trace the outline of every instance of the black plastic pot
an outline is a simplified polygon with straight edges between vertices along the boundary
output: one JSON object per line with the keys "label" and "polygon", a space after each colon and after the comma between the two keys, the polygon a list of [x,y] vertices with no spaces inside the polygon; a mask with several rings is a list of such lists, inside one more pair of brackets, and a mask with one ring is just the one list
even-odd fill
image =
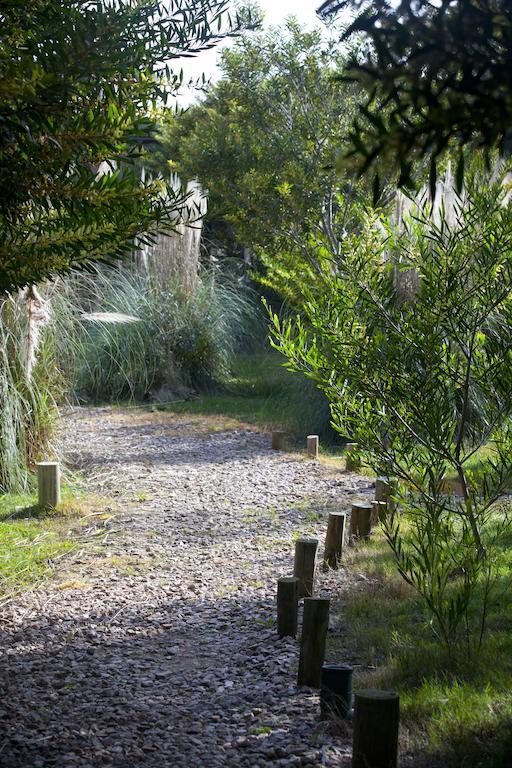
{"label": "black plastic pot", "polygon": [[347,718],[350,712],[352,703],[352,684],[353,668],[348,665],[325,664],[322,666],[321,677],[320,705],[321,717],[324,719],[330,715],[334,715],[343,719]]}

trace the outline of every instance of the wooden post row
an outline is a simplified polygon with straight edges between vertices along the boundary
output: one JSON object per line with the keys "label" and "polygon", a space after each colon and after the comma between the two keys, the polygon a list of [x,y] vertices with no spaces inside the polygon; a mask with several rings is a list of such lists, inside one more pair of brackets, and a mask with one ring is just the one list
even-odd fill
{"label": "wooden post row", "polygon": [[320,688],[322,668],[325,655],[325,647],[329,621],[329,599],[323,598],[305,598],[298,673],[297,684]]}
{"label": "wooden post row", "polygon": [[318,543],[318,539],[312,538],[298,538],[295,543],[294,570],[293,575],[299,578],[298,597],[308,597],[313,595],[314,587],[314,581]]}
{"label": "wooden post row", "polygon": [[278,579],[277,596],[277,628],[279,637],[289,636],[296,637],[297,630],[298,596],[299,578],[292,576],[288,577],[282,577]]}
{"label": "wooden post row", "polygon": [[342,512],[329,512],[324,554],[324,569],[330,568],[337,569],[341,561],[343,549],[346,521],[346,514]]}

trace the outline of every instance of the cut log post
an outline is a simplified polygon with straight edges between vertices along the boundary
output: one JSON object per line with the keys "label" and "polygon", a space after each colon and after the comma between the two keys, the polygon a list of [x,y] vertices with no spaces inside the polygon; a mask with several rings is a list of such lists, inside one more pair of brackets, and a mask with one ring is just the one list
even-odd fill
{"label": "cut log post", "polygon": [[289,636],[296,637],[297,633],[298,592],[299,581],[297,577],[291,576],[278,578],[277,597],[277,628],[279,637]]}
{"label": "cut log post", "polygon": [[38,486],[38,498],[39,506],[46,508],[52,508],[57,506],[60,502],[60,466],[58,462],[37,462]]}
{"label": "cut log post", "polygon": [[323,598],[305,598],[298,675],[298,685],[305,685],[320,688],[321,682],[321,673],[325,655],[325,649],[329,620],[329,599]]}
{"label": "cut log post", "polygon": [[298,593],[299,597],[308,597],[313,596],[317,548],[318,548],[318,539],[312,538],[298,538],[295,543],[294,570],[293,575],[299,578],[299,582]]}
{"label": "cut log post", "polygon": [[337,569],[341,561],[343,549],[346,520],[346,514],[342,512],[329,512],[324,554],[324,569],[330,568]]}
{"label": "cut log post", "polygon": [[388,505],[388,511],[393,511],[394,507],[394,502],[392,497],[396,489],[396,482],[393,478],[387,477],[377,477],[375,483],[375,501],[385,501]]}
{"label": "cut log post", "polygon": [[319,445],[319,437],[316,435],[308,435],[307,438],[307,455],[315,459],[318,459]]}
{"label": "cut log post", "polygon": [[285,432],[276,430],[272,432],[271,444],[273,450],[280,451],[284,450],[284,446]]}
{"label": "cut log post", "polygon": [[351,539],[356,538],[368,538],[371,532],[372,506],[370,503],[357,503],[352,505],[350,527],[350,535]]}
{"label": "cut log post", "polygon": [[352,686],[353,668],[348,665],[323,664],[322,668],[321,677],[320,712],[323,719],[333,716],[344,719],[348,717],[352,703]]}
{"label": "cut log post", "polygon": [[376,525],[380,522],[384,522],[387,515],[388,505],[386,501],[372,501],[372,527]]}
{"label": "cut log post", "polygon": [[347,470],[353,470],[357,468],[362,464],[359,457],[355,455],[358,447],[358,443],[346,443],[344,448],[346,459],[345,465]]}
{"label": "cut log post", "polygon": [[398,756],[399,699],[397,694],[391,691],[384,691],[369,689],[355,692],[352,768],[396,768]]}

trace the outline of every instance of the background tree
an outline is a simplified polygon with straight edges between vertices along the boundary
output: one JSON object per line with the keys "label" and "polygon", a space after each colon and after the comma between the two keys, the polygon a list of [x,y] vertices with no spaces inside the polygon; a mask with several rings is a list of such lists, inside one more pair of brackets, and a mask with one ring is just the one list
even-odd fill
{"label": "background tree", "polygon": [[[325,19],[355,8],[356,16],[344,34],[344,40],[357,32],[370,42],[367,55],[351,57],[343,78],[365,90],[369,97],[360,109],[364,123],[355,120],[350,133],[352,147],[347,156],[357,159],[362,173],[383,155],[392,158],[397,170],[400,184],[410,184],[415,161],[427,156],[430,161],[431,188],[435,187],[436,159],[451,145],[461,147],[469,143],[486,149],[495,148],[508,153],[512,136],[512,10],[507,0],[444,0],[437,2],[374,0],[327,0],[317,11]],[[461,153],[456,177],[458,185],[462,185],[464,157]]]}
{"label": "background tree", "polygon": [[172,0],[168,2],[129,0],[121,3],[79,0],[2,3],[0,21],[0,294],[92,262],[110,261],[131,251],[135,238],[145,239],[155,226],[171,227],[185,199],[161,180],[141,183],[134,162],[153,131],[148,112],[175,92],[180,80],[170,70],[170,62],[183,54],[192,55],[223,37],[219,22],[228,0]]}
{"label": "background tree", "polygon": [[296,20],[290,19],[284,28],[241,36],[231,48],[223,52],[221,62],[222,78],[208,89],[204,100],[181,115],[166,117],[160,129],[160,147],[153,159],[152,170],[176,170],[184,178],[197,177],[210,196],[207,221],[216,221],[224,243],[231,237],[241,245],[273,254],[283,249],[307,249],[307,233],[323,232],[334,241],[333,216],[339,184],[334,167],[337,153],[355,110],[355,90],[347,85],[341,93],[331,77],[343,67],[344,59],[335,42],[322,40],[320,32],[304,32]]}

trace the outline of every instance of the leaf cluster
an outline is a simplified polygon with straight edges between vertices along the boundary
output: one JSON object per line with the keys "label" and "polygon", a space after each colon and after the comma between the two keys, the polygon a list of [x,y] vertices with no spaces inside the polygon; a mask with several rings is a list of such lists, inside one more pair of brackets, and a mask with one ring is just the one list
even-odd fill
{"label": "leaf cluster", "polygon": [[[23,4],[17,0],[0,5],[0,293],[97,261],[109,261],[127,254],[136,238],[148,238],[156,225],[171,227],[185,201],[183,195],[162,182],[140,183],[136,162],[154,132],[148,113],[174,93],[181,79],[171,69],[172,60],[212,45],[227,32],[220,22],[228,0],[174,0],[165,3],[154,0],[32,0]],[[228,23],[232,32],[238,24],[236,19]]]}
{"label": "leaf cluster", "polygon": [[[487,149],[496,148],[503,152],[509,152],[512,124],[512,14],[507,0],[444,0],[440,2],[419,2],[412,0],[396,3],[389,0],[341,0],[337,2],[325,2],[318,11],[326,18],[351,8],[356,10],[356,16],[344,34],[345,39],[354,34],[362,35],[369,43],[367,54],[352,57],[342,78],[364,89],[368,97],[360,109],[361,120],[354,121],[350,132],[351,148],[346,156],[357,159],[362,174],[379,158],[390,157],[398,171],[400,185],[411,185],[416,163],[428,155],[432,176],[436,175],[436,159],[451,146],[463,147],[468,144]],[[461,156],[460,179],[463,171]]]}

